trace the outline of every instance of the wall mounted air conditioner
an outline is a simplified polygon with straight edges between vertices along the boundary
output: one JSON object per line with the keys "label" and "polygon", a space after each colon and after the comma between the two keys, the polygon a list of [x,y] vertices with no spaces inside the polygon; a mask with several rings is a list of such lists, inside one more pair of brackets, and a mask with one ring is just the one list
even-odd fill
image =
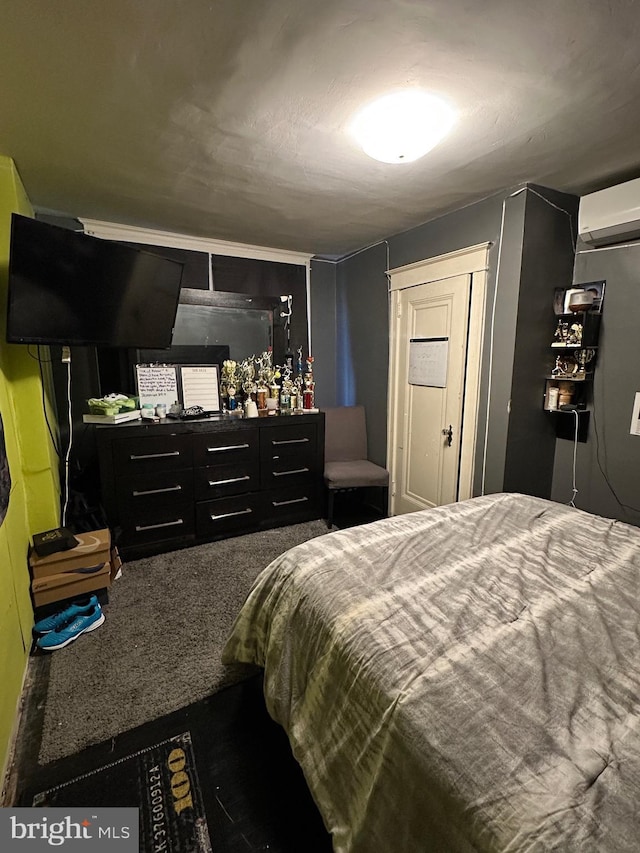
{"label": "wall mounted air conditioner", "polygon": [[597,246],[617,243],[636,239],[640,239],[640,178],[581,197],[579,208],[578,232],[581,239],[587,243]]}

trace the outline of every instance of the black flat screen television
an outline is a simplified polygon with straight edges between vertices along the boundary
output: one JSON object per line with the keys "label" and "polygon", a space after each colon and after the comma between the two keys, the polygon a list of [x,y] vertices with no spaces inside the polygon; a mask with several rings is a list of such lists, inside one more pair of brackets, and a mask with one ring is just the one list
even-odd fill
{"label": "black flat screen television", "polygon": [[131,348],[164,348],[170,346],[180,290],[183,264],[126,245],[94,237],[13,213],[11,231],[6,339],[12,343],[79,345]]}

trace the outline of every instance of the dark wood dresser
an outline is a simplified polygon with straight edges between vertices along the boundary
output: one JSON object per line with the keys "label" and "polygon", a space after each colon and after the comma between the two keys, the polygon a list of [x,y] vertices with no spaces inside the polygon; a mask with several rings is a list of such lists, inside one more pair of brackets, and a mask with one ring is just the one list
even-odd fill
{"label": "dark wood dresser", "polygon": [[245,533],[319,518],[323,515],[324,413],[240,419],[226,416],[190,421],[139,422],[95,427],[100,470],[102,498],[108,521],[122,555],[130,559]]}

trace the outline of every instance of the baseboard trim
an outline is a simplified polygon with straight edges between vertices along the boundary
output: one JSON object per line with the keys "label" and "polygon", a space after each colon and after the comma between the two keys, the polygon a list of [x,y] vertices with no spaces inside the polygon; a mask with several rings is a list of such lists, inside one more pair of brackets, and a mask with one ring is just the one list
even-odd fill
{"label": "baseboard trim", "polygon": [[[35,715],[44,713],[44,700],[46,696],[50,661],[47,656],[28,656],[23,676],[22,685],[16,709],[13,728],[1,777],[2,785],[0,792],[0,807],[4,808],[14,805],[17,797],[18,775],[17,756],[23,752],[24,747],[21,741],[26,727],[30,725]],[[37,739],[32,746],[38,753],[41,741]],[[41,724],[39,730],[43,729]]]}

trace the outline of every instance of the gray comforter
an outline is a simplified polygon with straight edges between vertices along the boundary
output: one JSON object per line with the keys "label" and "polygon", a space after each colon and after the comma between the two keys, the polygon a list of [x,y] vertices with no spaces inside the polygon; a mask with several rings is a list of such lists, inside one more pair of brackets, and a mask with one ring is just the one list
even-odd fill
{"label": "gray comforter", "polygon": [[571,851],[609,853],[640,851],[640,529],[529,496],[498,494],[402,516],[327,535],[291,549],[261,573],[239,615],[225,651],[225,658],[263,665],[268,712],[285,728],[313,795],[340,853],[455,853],[459,851]]}

